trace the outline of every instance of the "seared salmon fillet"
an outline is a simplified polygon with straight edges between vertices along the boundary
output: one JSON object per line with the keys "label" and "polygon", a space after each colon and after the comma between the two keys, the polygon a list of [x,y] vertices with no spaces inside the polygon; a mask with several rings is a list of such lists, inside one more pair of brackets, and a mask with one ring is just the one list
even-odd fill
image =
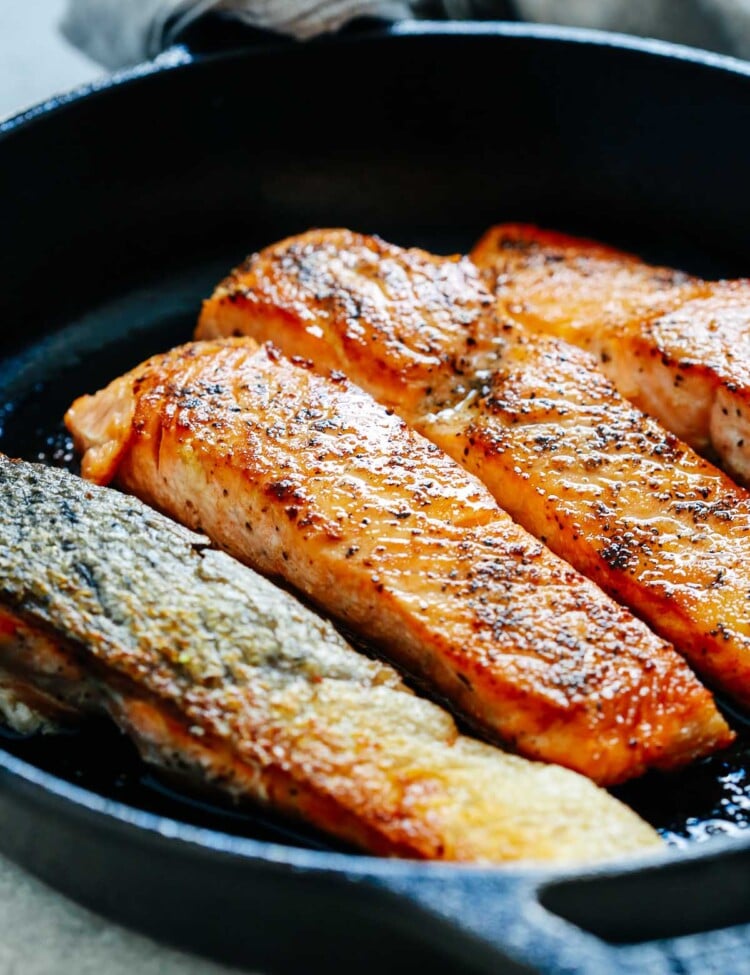
{"label": "seared salmon fillet", "polygon": [[[750,496],[676,438],[619,396],[588,353],[552,337],[530,333],[511,318],[500,318],[475,266],[465,258],[438,258],[418,250],[404,250],[377,239],[337,230],[315,231],[282,242],[254,256],[224,281],[202,308],[198,336],[244,333],[259,339],[271,338],[288,353],[314,357],[320,369],[337,369],[399,411],[402,417],[479,477],[513,518],[616,598],[623,601],[688,658],[696,670],[744,704],[750,704]],[[375,349],[370,360],[362,350]]]}
{"label": "seared salmon fillet", "polygon": [[750,482],[750,281],[708,282],[668,269],[649,266],[633,256],[587,241],[524,225],[500,225],[489,230],[471,252],[472,259],[484,272],[488,285],[498,298],[500,317],[514,319],[530,329],[560,337],[593,352],[620,393],[698,451],[715,459],[725,470],[743,484]]}
{"label": "seared salmon fillet", "polygon": [[249,339],[195,343],[153,358],[97,394],[76,400],[66,417],[90,479],[116,482],[191,527],[205,531],[219,546],[260,571],[285,581],[387,654],[489,735],[524,755],[566,765],[607,784],[635,776],[649,766],[674,767],[728,742],[732,736],[710,697],[674,651],[502,513],[481,483],[340,374],[324,377]]}
{"label": "seared salmon fillet", "polygon": [[[658,837],[634,813],[585,778],[567,770],[528,761],[460,735],[447,712],[409,692],[393,669],[352,650],[334,628],[274,585],[133,498],[55,470],[0,458],[0,673],[35,696],[33,704],[42,714],[106,712],[132,737],[147,760],[201,787],[255,802],[310,823],[339,839],[378,854],[450,860],[597,860],[659,845]],[[22,731],[29,731],[25,716],[16,708]]]}

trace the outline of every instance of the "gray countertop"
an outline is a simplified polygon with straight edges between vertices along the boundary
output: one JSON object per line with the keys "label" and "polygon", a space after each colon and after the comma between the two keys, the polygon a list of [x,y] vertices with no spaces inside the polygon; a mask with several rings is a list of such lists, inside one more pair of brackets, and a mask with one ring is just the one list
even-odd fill
{"label": "gray countertop", "polygon": [[[0,975],[137,975],[220,975],[228,969],[165,947],[111,923],[70,902],[0,856]],[[0,118],[101,75],[103,70],[67,45],[56,31],[64,0],[33,0],[23,3],[13,0],[0,2]]]}

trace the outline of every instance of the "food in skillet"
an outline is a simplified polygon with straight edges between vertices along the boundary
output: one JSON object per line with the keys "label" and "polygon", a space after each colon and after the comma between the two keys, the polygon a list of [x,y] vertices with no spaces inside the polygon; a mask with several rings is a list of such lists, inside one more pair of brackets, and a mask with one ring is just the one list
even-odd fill
{"label": "food in skillet", "polygon": [[470,254],[498,299],[500,315],[519,321],[527,328],[557,336],[593,352],[622,395],[656,418],[697,451],[717,457],[719,465],[745,485],[750,481],[750,281],[708,282],[667,269],[649,266],[635,257],[595,243],[524,225],[500,225],[488,231]]}
{"label": "food in skillet", "polygon": [[339,374],[324,377],[249,339],[191,344],[153,358],[97,394],[78,399],[67,415],[87,476],[102,483],[112,480],[191,527],[199,527],[218,545],[260,571],[285,580],[430,685],[476,725],[524,755],[564,764],[607,784],[623,780],[651,767],[670,768],[724,745],[733,737],[709,696],[674,650],[510,520],[476,479]]}
{"label": "food in skillet", "polygon": [[309,822],[332,835],[374,853],[451,860],[596,860],[658,845],[656,833],[627,808],[576,773],[511,756],[459,734],[447,712],[411,694],[391,668],[352,650],[332,627],[274,585],[133,498],[52,469],[0,458],[0,666],[5,716],[26,732],[34,724],[68,722],[91,711],[108,713],[135,742],[146,760],[200,787],[251,800]]}
{"label": "food in skillet", "polygon": [[204,338],[238,333],[275,341],[287,354],[309,357],[320,370],[340,369],[483,480],[512,517],[640,616],[684,654],[696,670],[745,705],[750,704],[750,561],[750,495],[658,424],[621,399],[586,352],[550,336],[537,335],[496,314],[495,302],[469,259],[441,258],[342,230],[322,230],[288,239],[252,257],[221,284],[203,309],[197,335]]}

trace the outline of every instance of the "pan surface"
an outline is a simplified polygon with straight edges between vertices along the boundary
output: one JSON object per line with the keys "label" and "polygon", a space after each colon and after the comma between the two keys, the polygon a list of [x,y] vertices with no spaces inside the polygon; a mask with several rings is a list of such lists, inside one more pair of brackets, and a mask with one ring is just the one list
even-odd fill
{"label": "pan surface", "polygon": [[[493,222],[518,219],[593,236],[704,275],[750,274],[750,196],[746,187],[750,140],[750,68],[728,59],[592,33],[503,25],[426,26],[422,24],[316,44],[199,56],[175,53],[172,66],[141,70],[12,120],[0,130],[4,278],[0,376],[0,449],[11,455],[76,468],[60,417],[75,395],[92,390],[153,353],[190,338],[200,300],[251,249],[315,225],[342,225],[441,252],[464,250]],[[617,793],[662,831],[674,849],[668,860],[592,872],[575,880],[527,868],[488,870],[380,862],[339,850],[312,832],[253,812],[212,806],[171,793],[143,768],[127,741],[106,725],[72,736],[24,740],[7,734],[0,743],[1,804],[5,825],[0,847],[83,902],[153,933],[234,962],[296,970],[346,961],[364,970],[429,963],[435,969],[562,971],[574,959],[579,971],[671,971],[677,958],[684,969],[742,971],[745,929],[711,930],[750,922],[749,842],[742,835],[750,823],[750,735],[743,715],[729,715],[740,736],[734,748],[673,776],[648,776]]]}

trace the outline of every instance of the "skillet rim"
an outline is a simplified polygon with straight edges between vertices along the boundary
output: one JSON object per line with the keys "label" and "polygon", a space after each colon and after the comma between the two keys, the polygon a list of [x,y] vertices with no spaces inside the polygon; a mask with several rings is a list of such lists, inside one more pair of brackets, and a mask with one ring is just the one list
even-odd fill
{"label": "skillet rim", "polygon": [[503,37],[595,46],[630,51],[658,58],[670,59],[750,78],[750,62],[736,57],[654,38],[638,37],[618,32],[586,28],[500,21],[475,21],[406,20],[349,34],[320,37],[308,42],[296,42],[279,35],[261,49],[252,45],[203,54],[191,52],[185,44],[177,43],[164,51],[151,61],[145,61],[78,86],[0,118],[0,144],[4,136],[81,100],[105,93],[111,89],[168,71],[186,68],[207,60],[227,60],[240,59],[257,52],[288,48],[295,43],[300,47],[348,44],[381,38],[448,37]]}
{"label": "skillet rim", "polygon": [[[196,846],[213,855],[234,857],[251,865],[255,861],[297,870],[384,878],[454,877],[462,874],[489,875],[526,879],[537,885],[575,878],[589,879],[638,873],[646,869],[649,873],[690,861],[710,862],[750,848],[750,838],[713,836],[707,841],[683,847],[665,847],[650,853],[630,855],[590,865],[517,862],[494,864],[453,863],[381,858],[363,854],[322,851],[230,834],[157,814],[80,787],[7,752],[0,743],[0,785],[10,785],[18,792],[27,789],[40,801],[63,801],[74,815],[92,815],[105,824],[111,820],[125,828],[150,834],[161,840]],[[498,38],[592,46],[636,53],[662,61],[675,61],[750,79],[750,61],[662,40],[586,28],[511,22],[409,20],[350,33],[319,38],[299,47],[353,44],[385,38],[412,39],[425,37]],[[242,46],[225,51],[197,54],[178,42],[151,61],[143,62],[58,94],[0,120],[0,152],[4,139],[76,104],[166,72],[189,69],[207,61],[232,61],[288,49],[294,42],[280,36],[262,47]]]}

